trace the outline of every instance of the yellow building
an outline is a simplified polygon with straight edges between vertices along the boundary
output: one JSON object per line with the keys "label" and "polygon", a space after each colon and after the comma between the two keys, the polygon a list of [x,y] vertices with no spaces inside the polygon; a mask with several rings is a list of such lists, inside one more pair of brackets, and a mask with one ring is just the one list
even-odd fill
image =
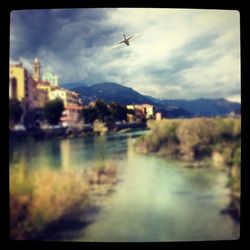
{"label": "yellow building", "polygon": [[155,119],[159,121],[162,120],[162,114],[159,112],[157,112],[155,116]]}
{"label": "yellow building", "polygon": [[127,107],[126,105],[127,109],[131,110],[135,110],[136,106],[135,108],[135,105],[127,105]]}
{"label": "yellow building", "polygon": [[149,104],[141,104],[143,105],[139,105],[139,107],[142,111],[146,117],[147,118],[152,118],[154,115],[154,106]]}
{"label": "yellow building", "polygon": [[23,67],[21,63],[14,65],[10,65],[9,78],[9,99],[17,99],[22,102],[26,111],[36,108],[42,108],[49,100],[53,100],[57,98],[61,98],[64,104],[65,110],[62,117],[62,121],[68,125],[79,121],[80,117],[80,112],[83,108],[80,96],[78,93],[56,86],[47,81],[41,81],[41,67],[40,62],[37,57],[34,61],[34,67],[33,76],[30,75],[27,70]]}
{"label": "yellow building", "polygon": [[17,99],[20,101],[22,101],[27,94],[27,83],[28,85],[27,76],[27,71],[23,68],[21,62],[20,64],[14,65],[10,65],[9,78],[9,98],[12,99]]}
{"label": "yellow building", "polygon": [[36,86],[36,83],[30,75],[29,75],[27,70],[23,67],[21,63],[14,65],[10,65],[9,76],[9,98],[12,99],[18,99],[18,100],[23,102],[24,104],[25,109],[28,110],[37,107],[38,94]]}
{"label": "yellow building", "polygon": [[153,117],[154,115],[154,106],[149,104],[138,104],[134,105],[128,105],[126,106],[128,110],[134,110],[141,113],[143,115],[147,118]]}
{"label": "yellow building", "polygon": [[62,88],[58,87],[51,87],[49,93],[49,100],[53,100],[57,98],[59,98],[63,100],[64,104],[64,106],[76,105],[80,105],[80,97],[78,93]]}

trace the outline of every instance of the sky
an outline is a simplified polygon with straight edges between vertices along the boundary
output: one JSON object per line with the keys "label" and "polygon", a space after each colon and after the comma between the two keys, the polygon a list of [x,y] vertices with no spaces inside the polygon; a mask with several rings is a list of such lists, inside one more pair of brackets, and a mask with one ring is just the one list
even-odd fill
{"label": "sky", "polygon": [[[58,75],[60,83],[68,83],[81,82],[88,85],[103,82],[115,82],[133,89],[143,94],[163,99],[225,98],[232,101],[241,102],[240,31],[240,15],[238,11],[230,10],[215,10],[151,8],[92,8],[86,9],[17,10],[11,12],[10,27],[10,63],[22,62],[31,74],[34,57],[39,57],[42,65],[42,72],[50,71]],[[135,38],[130,40],[130,46],[126,46],[123,42],[120,46],[109,48],[123,39],[123,33],[128,36],[136,34]]]}

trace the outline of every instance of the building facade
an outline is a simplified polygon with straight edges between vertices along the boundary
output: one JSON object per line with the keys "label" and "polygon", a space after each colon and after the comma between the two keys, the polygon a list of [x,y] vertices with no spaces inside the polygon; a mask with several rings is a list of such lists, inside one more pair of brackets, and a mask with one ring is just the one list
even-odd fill
{"label": "building facade", "polygon": [[42,80],[50,83],[54,86],[58,86],[58,76],[49,72],[47,72],[43,74],[42,79]]}
{"label": "building facade", "polygon": [[162,120],[162,114],[159,112],[157,112],[155,116],[155,119],[158,121]]}
{"label": "building facade", "polygon": [[14,65],[10,65],[9,78],[9,99],[16,99],[22,102],[26,111],[43,105],[47,98],[47,96],[45,92],[40,92],[37,88],[37,84],[32,77],[24,67],[20,64],[22,63]]}
{"label": "building facade", "polygon": [[[45,76],[46,81],[41,79],[41,67],[39,59],[35,58],[34,62],[33,75],[31,76],[21,63],[14,65],[10,65],[9,74],[9,99],[16,99],[22,102],[25,112],[26,112],[35,108],[43,108],[48,101],[58,98],[62,99],[64,106],[64,110],[61,121],[64,125],[69,126],[79,121],[81,117],[80,112],[83,108],[83,104],[79,94],[75,92],[62,88],[58,87],[58,77],[51,74],[47,74],[47,79]],[[53,80],[51,76],[55,77]]]}
{"label": "building facade", "polygon": [[33,73],[33,79],[37,82],[41,80],[41,67],[40,60],[36,57],[34,61],[33,68],[34,66]]}
{"label": "building facade", "polygon": [[153,118],[154,116],[155,110],[153,105],[147,104],[137,104],[135,105],[127,105],[127,109],[130,110],[136,110],[134,111],[139,112],[143,115],[148,119],[149,118]]}

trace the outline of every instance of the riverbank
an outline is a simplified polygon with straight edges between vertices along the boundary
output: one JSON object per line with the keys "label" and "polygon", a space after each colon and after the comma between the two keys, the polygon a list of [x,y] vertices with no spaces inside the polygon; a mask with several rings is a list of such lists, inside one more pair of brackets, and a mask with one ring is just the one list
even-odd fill
{"label": "riverbank", "polygon": [[[194,169],[182,167],[182,161],[174,161],[151,155],[137,154],[133,148],[136,138],[150,131],[140,131],[129,133],[99,136],[94,136],[72,139],[37,141],[26,140],[10,145],[10,170],[17,165],[21,167],[19,178],[13,178],[16,182],[23,176],[21,188],[15,181],[12,185],[20,191],[28,192],[26,187],[30,187],[28,176],[37,176],[36,182],[31,178],[31,184],[35,182],[37,187],[42,186],[39,190],[44,192],[35,191],[33,202],[28,204],[37,204],[40,199],[44,200],[40,205],[40,211],[37,218],[44,218],[41,213],[57,215],[56,211],[60,212],[58,204],[60,196],[63,204],[68,205],[67,200],[63,202],[65,194],[69,201],[75,197],[80,188],[79,179],[83,185],[82,179],[91,169],[99,166],[103,162],[110,162],[117,166],[116,183],[112,185],[110,191],[105,192],[104,184],[87,184],[88,188],[92,186],[98,188],[85,198],[81,198],[82,206],[71,207],[63,216],[48,223],[41,233],[32,239],[44,240],[92,242],[140,242],[222,240],[230,240],[239,238],[239,227],[228,215],[219,213],[229,202],[229,189],[225,187],[227,180],[227,174],[217,169]],[[46,173],[48,167],[52,174],[49,180],[42,173]],[[42,185],[39,177],[43,177],[46,183]],[[66,172],[73,173],[66,178]],[[39,199],[36,194],[43,194]],[[42,196],[48,193],[48,197]],[[70,180],[72,176],[72,184]],[[68,182],[64,182],[67,178]]]}
{"label": "riverbank", "polygon": [[88,171],[84,171],[80,174],[74,170],[70,170],[59,172],[48,168],[38,170],[34,172],[27,173],[25,166],[18,165],[10,169],[10,216],[11,222],[10,229],[11,239],[19,240],[36,239],[40,239],[50,227],[60,221],[75,213],[87,211],[97,206],[100,201],[100,197],[107,195],[112,191],[117,181],[117,164],[113,161],[105,161],[91,167]]}
{"label": "riverbank", "polygon": [[[88,136],[92,136],[100,134],[92,129],[94,128],[92,127],[85,127],[81,129],[72,127],[71,128],[65,127],[59,127],[61,128],[51,129],[42,129],[28,130],[30,131],[24,130],[16,131],[10,130],[9,133],[9,141],[22,140],[30,139],[35,140],[47,140],[56,138],[61,139],[74,138],[78,138]],[[130,124],[124,124],[118,125],[110,129],[105,132],[107,134],[120,133],[133,132],[131,131],[143,130],[147,129],[146,124],[140,124],[132,123]]]}
{"label": "riverbank", "polygon": [[155,121],[151,121],[147,124],[151,131],[147,134],[136,141],[135,146],[136,151],[143,154],[154,154],[181,160],[185,162],[186,167],[196,168],[213,167],[219,168],[228,173],[228,186],[231,191],[231,202],[225,210],[231,214],[239,221],[240,217],[240,179],[241,157],[241,122],[240,118],[195,118],[191,119],[169,120]]}

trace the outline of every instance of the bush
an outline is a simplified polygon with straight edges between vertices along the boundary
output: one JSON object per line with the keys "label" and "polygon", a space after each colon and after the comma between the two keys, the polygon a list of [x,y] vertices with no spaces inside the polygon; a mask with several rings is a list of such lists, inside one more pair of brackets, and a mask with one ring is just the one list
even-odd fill
{"label": "bush", "polygon": [[52,100],[48,102],[47,102],[44,108],[44,111],[45,117],[49,123],[49,124],[53,125],[57,125],[59,123],[62,113],[64,109],[64,105],[63,101],[59,98],[54,99],[56,100]]}
{"label": "bush", "polygon": [[179,126],[177,130],[177,136],[180,142],[180,144],[181,152],[185,155],[189,156],[189,158],[197,157],[205,152],[209,152],[210,151],[207,147],[212,141],[214,137],[214,133],[215,125],[213,121],[214,120],[202,118],[194,118],[196,119],[184,120],[182,121]]}
{"label": "bush", "polygon": [[96,134],[97,133],[101,135],[105,135],[103,134],[107,133],[108,129],[105,124],[105,123],[102,122],[98,120],[95,120],[94,124],[93,125],[93,130]]}
{"label": "bush", "polygon": [[116,176],[117,171],[117,167],[115,163],[113,161],[109,160],[109,161],[96,162],[94,166],[92,167],[90,172],[88,176],[88,183],[92,185],[97,184],[97,185],[102,184],[111,184],[113,183]]}
{"label": "bush", "polygon": [[82,175],[77,171],[71,170],[59,171],[52,169],[37,169],[29,173],[24,165],[16,165],[10,169],[10,230],[12,239],[35,239],[43,229],[51,223],[76,210],[92,204],[92,191],[96,191],[96,185],[101,188],[102,193],[108,192],[116,180],[117,167],[115,162],[111,160],[102,162],[98,162]]}
{"label": "bush", "polygon": [[240,119],[230,118],[196,118],[192,119],[171,120],[167,119],[158,121],[148,120],[147,126],[150,128],[150,132],[142,138],[138,139],[135,145],[140,152],[148,153],[146,152],[159,152],[162,154],[180,154],[185,158],[190,160],[197,159],[212,155],[214,150],[222,154],[228,165],[234,159],[239,162],[239,152],[238,157],[234,156],[233,157],[235,145],[239,144],[241,133],[241,123]]}
{"label": "bush", "polygon": [[18,124],[20,122],[22,115],[24,111],[23,110],[22,105],[20,101],[16,99],[10,99],[9,102],[9,119],[10,127],[13,127],[13,125]]}
{"label": "bush", "polygon": [[55,170],[47,169],[36,170],[36,171],[26,175],[23,168],[19,166],[10,170],[10,205],[11,227],[11,239],[28,239],[33,237],[49,223],[56,220],[69,211],[74,206],[87,199],[87,186],[80,175],[72,171],[64,172],[56,172]]}

